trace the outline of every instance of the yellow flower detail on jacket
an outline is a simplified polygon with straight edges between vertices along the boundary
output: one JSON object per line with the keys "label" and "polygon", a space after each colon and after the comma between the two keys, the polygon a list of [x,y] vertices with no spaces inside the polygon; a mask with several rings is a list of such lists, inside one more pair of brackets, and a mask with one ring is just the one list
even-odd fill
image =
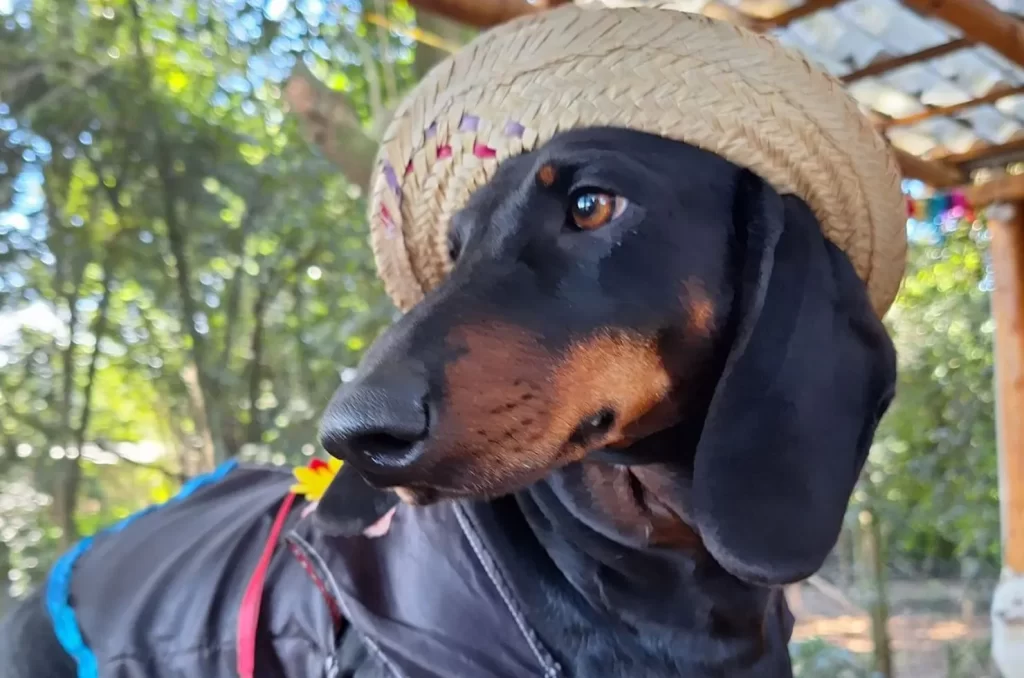
{"label": "yellow flower detail on jacket", "polygon": [[319,501],[342,466],[343,461],[333,458],[326,460],[314,459],[306,466],[293,469],[293,474],[297,482],[290,487],[291,492],[313,502]]}

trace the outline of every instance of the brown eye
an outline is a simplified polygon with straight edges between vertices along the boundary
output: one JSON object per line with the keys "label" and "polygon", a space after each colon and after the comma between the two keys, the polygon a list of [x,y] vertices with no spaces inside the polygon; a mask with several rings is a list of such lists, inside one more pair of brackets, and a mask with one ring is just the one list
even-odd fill
{"label": "brown eye", "polygon": [[574,223],[580,230],[592,230],[602,227],[621,214],[628,203],[624,198],[606,193],[589,191],[579,193],[572,199],[571,214]]}

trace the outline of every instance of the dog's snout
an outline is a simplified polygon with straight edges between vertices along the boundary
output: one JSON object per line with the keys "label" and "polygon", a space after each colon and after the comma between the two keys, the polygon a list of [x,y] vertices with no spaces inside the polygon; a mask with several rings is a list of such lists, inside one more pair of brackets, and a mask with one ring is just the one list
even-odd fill
{"label": "dog's snout", "polygon": [[427,437],[430,420],[427,398],[427,385],[420,370],[406,366],[394,366],[387,369],[378,368],[363,378],[341,388],[334,396],[323,417],[320,433],[321,444],[331,455],[341,459],[372,476],[386,476],[410,466],[420,454],[421,442]]}

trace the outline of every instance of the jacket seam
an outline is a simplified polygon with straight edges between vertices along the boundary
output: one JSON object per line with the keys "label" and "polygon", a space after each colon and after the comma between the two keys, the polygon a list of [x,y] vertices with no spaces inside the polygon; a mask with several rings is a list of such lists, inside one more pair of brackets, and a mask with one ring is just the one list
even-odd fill
{"label": "jacket seam", "polygon": [[459,524],[473,551],[491,582],[496,589],[543,671],[544,678],[555,678],[561,675],[561,667],[542,646],[535,632],[529,624],[516,602],[495,561],[488,551],[466,515],[462,506],[455,503],[454,511]]}
{"label": "jacket seam", "polygon": [[[313,547],[310,543],[293,531],[287,538],[297,545],[313,562],[320,570],[332,595],[336,600],[342,613],[350,622],[353,617],[337,583],[323,558]],[[397,678],[406,678],[405,674],[389,659],[374,639],[365,634],[360,634],[363,641],[371,654],[377,658],[388,672]]]}

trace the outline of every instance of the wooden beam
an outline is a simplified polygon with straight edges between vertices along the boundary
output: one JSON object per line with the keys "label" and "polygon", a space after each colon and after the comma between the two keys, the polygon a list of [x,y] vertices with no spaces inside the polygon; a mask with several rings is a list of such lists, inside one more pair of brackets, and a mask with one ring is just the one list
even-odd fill
{"label": "wooden beam", "polygon": [[905,66],[937,58],[965,48],[975,44],[972,40],[965,38],[960,38],[944,44],[929,48],[910,54],[883,59],[874,62],[863,68],[845,75],[841,79],[846,85],[868,77],[877,76],[896,70]]}
{"label": "wooden beam", "polygon": [[917,179],[934,188],[946,188],[960,185],[966,182],[967,177],[958,169],[942,162],[925,160],[895,147],[893,149],[904,177]]}
{"label": "wooden beam", "polygon": [[995,325],[995,355],[997,438],[1000,485],[999,491],[1002,517],[1003,561],[1005,566],[1016,573],[1024,573],[1024,419],[1021,415],[1024,410],[1024,203],[1004,203],[989,209],[988,229],[992,239],[990,249],[995,284],[992,294],[992,308]]}
{"label": "wooden beam", "polygon": [[[476,28],[486,29],[525,15],[541,12],[571,2],[571,0],[537,0],[533,3],[522,0],[407,0],[417,11],[427,11]],[[712,18],[724,20],[761,32],[784,26],[797,19],[824,8],[837,4],[843,0],[810,0],[804,4],[774,17],[761,20],[746,14],[719,0],[709,0],[702,9],[703,14]]]}
{"label": "wooden beam", "polygon": [[[419,11],[428,11],[467,25],[482,29],[492,27],[522,16],[547,10],[550,3],[531,4],[525,0],[409,0],[409,4]],[[556,0],[554,4],[561,4]]]}
{"label": "wooden beam", "polygon": [[1024,66],[1024,23],[1012,16],[1000,10],[986,0],[903,0],[904,4],[923,15],[938,18],[960,29],[965,37],[986,44],[1016,64]]}
{"label": "wooden beam", "polygon": [[914,124],[935,117],[954,114],[982,105],[993,103],[1005,97],[1024,94],[1024,85],[1014,87],[997,87],[988,93],[975,99],[947,106],[930,107],[921,112],[898,118],[883,118],[882,128]]}
{"label": "wooden beam", "polygon": [[844,0],[806,0],[805,2],[773,17],[755,20],[757,28],[763,32],[772,29],[784,27],[793,22],[810,15],[820,10],[833,7]]}
{"label": "wooden beam", "polygon": [[1004,174],[988,182],[964,187],[964,194],[969,203],[975,207],[983,207],[997,203],[1015,202],[1024,203],[1024,175],[1014,175]]}
{"label": "wooden beam", "polygon": [[973,165],[982,166],[986,164],[993,164],[996,160],[1024,154],[1024,139],[1017,139],[1003,144],[987,145],[972,149],[963,153],[949,154],[937,159],[948,165],[959,166]]}

